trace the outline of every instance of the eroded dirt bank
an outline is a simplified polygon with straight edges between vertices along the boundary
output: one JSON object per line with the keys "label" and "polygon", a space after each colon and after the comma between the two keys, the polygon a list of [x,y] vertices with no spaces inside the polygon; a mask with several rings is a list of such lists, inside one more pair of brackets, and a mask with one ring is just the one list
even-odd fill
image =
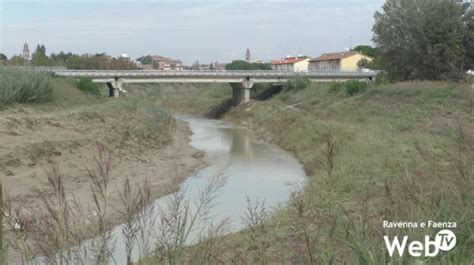
{"label": "eroded dirt bank", "polygon": [[[185,178],[191,176],[206,165],[202,152],[189,145],[191,132],[186,123],[177,121],[167,113],[157,108],[152,101],[131,96],[118,99],[98,99],[84,94],[64,80],[60,80],[55,83],[56,96],[53,102],[40,105],[24,105],[8,106],[0,109],[0,172],[2,176],[5,195],[12,206],[26,212],[42,203],[40,198],[50,196],[52,191],[48,183],[47,173],[53,163],[59,166],[67,198],[75,197],[82,207],[94,209],[94,201],[91,190],[91,181],[88,175],[88,169],[95,170],[97,166],[96,161],[99,146],[105,146],[112,155],[112,167],[108,193],[111,204],[110,211],[110,227],[124,221],[118,216],[119,200],[119,193],[126,179],[130,180],[132,188],[147,181],[154,199],[175,190]],[[10,260],[18,256],[11,247],[9,251]]]}

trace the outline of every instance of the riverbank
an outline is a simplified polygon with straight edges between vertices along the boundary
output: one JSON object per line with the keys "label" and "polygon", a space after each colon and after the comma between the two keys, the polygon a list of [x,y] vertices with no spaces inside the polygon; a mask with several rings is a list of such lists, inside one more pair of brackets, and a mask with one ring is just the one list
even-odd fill
{"label": "riverbank", "polygon": [[[208,262],[236,260],[249,263],[292,263],[319,264],[334,263],[363,264],[412,263],[416,260],[408,255],[401,257],[389,257],[383,239],[384,235],[404,235],[420,240],[426,235],[433,237],[438,229],[383,229],[383,221],[417,221],[456,222],[457,246],[448,253],[429,259],[429,263],[456,264],[468,264],[473,258],[472,222],[474,215],[472,208],[473,195],[474,127],[473,103],[474,92],[471,85],[442,82],[408,82],[370,87],[365,91],[349,96],[341,86],[313,84],[301,90],[285,91],[267,101],[249,103],[231,110],[224,118],[253,128],[260,137],[296,154],[305,167],[309,180],[303,193],[296,195],[287,207],[275,213],[255,230],[250,230],[214,240],[214,244],[199,245],[194,248],[197,255],[205,248]],[[167,91],[165,97],[169,100],[184,94],[189,95],[189,101],[176,106],[175,111],[203,114],[210,110],[207,99],[201,100],[200,95],[205,95],[205,91],[196,91],[184,87]],[[199,113],[193,108],[185,109],[192,105],[200,105]]]}
{"label": "riverbank", "polygon": [[[189,146],[190,131],[185,123],[177,121],[154,103],[152,97],[147,98],[142,95],[133,94],[117,99],[110,99],[86,94],[76,88],[70,79],[53,78],[53,101],[46,103],[25,105],[21,104],[5,106],[0,110],[0,167],[5,193],[12,207],[18,209],[26,216],[43,204],[43,199],[53,196],[47,174],[54,165],[59,166],[62,183],[68,200],[76,199],[78,204],[85,209],[94,208],[94,199],[91,192],[91,182],[88,170],[96,171],[98,151],[104,145],[112,157],[108,195],[110,203],[108,227],[125,222],[119,214],[120,204],[120,193],[125,181],[129,180],[133,188],[147,180],[152,199],[162,196],[177,189],[183,180],[198,171],[206,165],[202,152]],[[14,244],[10,242],[9,258],[15,258],[17,250],[13,250]]]}

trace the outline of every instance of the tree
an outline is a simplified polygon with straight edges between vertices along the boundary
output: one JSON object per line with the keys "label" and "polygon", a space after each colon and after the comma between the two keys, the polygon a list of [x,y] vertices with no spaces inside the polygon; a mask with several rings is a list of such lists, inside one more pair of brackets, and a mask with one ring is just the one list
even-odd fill
{"label": "tree", "polygon": [[37,47],[35,51],[32,56],[32,65],[37,66],[45,66],[49,65],[49,60],[46,54],[46,49],[44,45],[37,45]]}
{"label": "tree", "polygon": [[359,45],[355,47],[354,46],[353,50],[365,55],[371,57],[375,59],[379,57],[379,51],[378,49],[368,45]]}
{"label": "tree", "polygon": [[267,63],[266,64],[262,63],[249,63],[245,61],[241,60],[235,60],[229,64],[226,64],[225,69],[228,70],[271,70],[271,65]]}
{"label": "tree", "polygon": [[55,66],[65,66],[68,59],[74,55],[70,52],[66,53],[63,51],[62,51],[58,54],[54,54],[53,52],[50,56],[50,65]]}
{"label": "tree", "polygon": [[380,58],[390,78],[394,80],[402,80],[425,79],[433,80],[448,79],[458,79],[462,77],[465,69],[472,63],[473,11],[453,0],[387,0],[380,12],[375,12],[375,23],[373,29],[374,35],[373,39],[380,52]]}
{"label": "tree", "polygon": [[25,61],[23,57],[16,55],[15,55],[11,57],[8,63],[8,65],[15,66],[20,66],[24,65]]}
{"label": "tree", "polygon": [[152,65],[153,63],[153,57],[150,55],[146,55],[148,56],[144,56],[137,58],[137,62],[138,61],[145,65]]}
{"label": "tree", "polygon": [[8,60],[8,58],[5,54],[1,53],[0,54],[0,65],[7,64]]}

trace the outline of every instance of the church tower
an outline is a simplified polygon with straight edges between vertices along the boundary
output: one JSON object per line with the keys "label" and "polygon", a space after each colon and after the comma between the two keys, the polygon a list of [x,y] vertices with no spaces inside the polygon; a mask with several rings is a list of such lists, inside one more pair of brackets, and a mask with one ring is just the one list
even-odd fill
{"label": "church tower", "polygon": [[250,63],[251,59],[251,56],[249,48],[247,48],[246,52],[246,56],[245,57],[246,61]]}
{"label": "church tower", "polygon": [[25,64],[29,64],[30,60],[30,55],[28,45],[25,41],[23,48],[23,53],[22,53],[24,61],[25,61]]}

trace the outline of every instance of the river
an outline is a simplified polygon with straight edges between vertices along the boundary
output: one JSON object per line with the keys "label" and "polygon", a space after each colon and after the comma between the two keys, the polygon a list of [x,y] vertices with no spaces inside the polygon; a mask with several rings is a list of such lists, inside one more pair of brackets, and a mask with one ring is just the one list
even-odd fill
{"label": "river", "polygon": [[[291,192],[301,187],[305,179],[305,174],[302,166],[292,154],[274,145],[258,140],[248,128],[236,126],[229,122],[181,115],[178,119],[185,121],[189,124],[192,133],[190,145],[198,149],[204,151],[210,165],[197,174],[186,179],[180,187],[184,192],[185,197],[191,199],[196,198],[201,190],[205,188],[219,171],[226,177],[225,183],[218,191],[215,198],[212,202],[213,207],[210,213],[213,223],[228,219],[227,233],[238,231],[244,227],[242,220],[247,208],[247,198],[254,202],[257,200],[265,202],[265,206],[270,212],[280,205],[284,205],[291,196]],[[125,248],[122,231],[123,225],[113,228],[112,233],[115,243],[113,257],[117,264],[125,264]],[[164,207],[174,198],[172,194],[156,199],[153,204],[153,214],[159,215]],[[198,234],[195,229],[186,241],[188,245],[196,242]],[[135,262],[139,259],[139,253],[137,243],[132,255]],[[209,222],[202,220],[195,227],[205,227]],[[191,203],[191,211],[195,210]]]}

